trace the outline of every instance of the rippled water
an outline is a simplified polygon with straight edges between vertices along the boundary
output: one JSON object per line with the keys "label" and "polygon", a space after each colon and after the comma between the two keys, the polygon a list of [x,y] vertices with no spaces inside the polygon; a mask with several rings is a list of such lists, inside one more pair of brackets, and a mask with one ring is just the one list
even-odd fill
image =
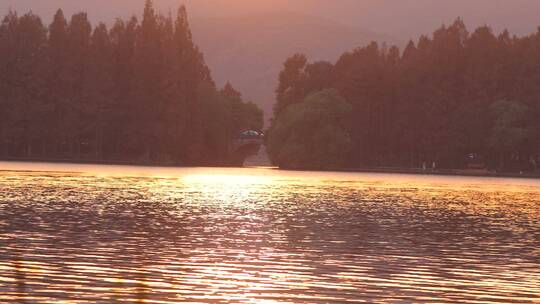
{"label": "rippled water", "polygon": [[[532,180],[412,176],[402,175],[288,172],[266,169],[159,169],[122,167],[9,164],[0,162],[0,169],[17,170],[0,172],[0,303],[346,303],[531,303],[540,300],[540,182]],[[19,171],[36,167],[43,172]]]}

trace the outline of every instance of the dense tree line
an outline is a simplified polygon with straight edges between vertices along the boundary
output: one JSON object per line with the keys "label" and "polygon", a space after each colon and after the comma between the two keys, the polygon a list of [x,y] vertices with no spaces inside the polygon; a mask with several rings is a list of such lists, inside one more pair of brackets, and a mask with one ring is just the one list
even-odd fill
{"label": "dense tree line", "polygon": [[[311,94],[322,90],[331,89],[349,105],[350,111],[339,120],[346,134],[336,131],[336,137],[342,146],[343,136],[350,137],[349,152],[343,156],[343,165],[353,167],[380,166],[421,167],[435,163],[438,168],[462,168],[474,166],[505,170],[536,169],[540,149],[540,27],[537,33],[523,37],[512,36],[506,31],[496,36],[487,25],[469,33],[461,19],[457,19],[451,26],[442,26],[430,36],[421,36],[417,42],[410,41],[403,51],[394,46],[379,45],[375,42],[342,55],[336,63],[320,62],[309,63],[305,55],[297,54],[287,60],[279,77],[279,86],[276,91],[275,119],[269,132],[269,152],[274,162],[285,167],[310,167],[284,161],[291,158],[287,149],[280,148],[287,140],[299,142],[290,138],[284,140],[279,138],[283,131],[275,132],[287,124],[299,125],[289,122],[295,110],[290,105],[305,103]],[[323,146],[333,143],[329,139],[295,148],[295,153],[311,155],[314,145]],[[305,121],[302,126],[316,133],[322,132],[324,127]],[[320,167],[321,163],[313,163],[311,167]],[[333,159],[328,166],[336,166]]]}
{"label": "dense tree line", "polygon": [[176,16],[159,14],[154,10],[151,0],[147,0],[141,22],[135,16],[128,20],[117,20],[109,30],[102,22],[93,28],[86,13],[77,13],[68,21],[59,9],[51,24],[46,28],[39,16],[29,13],[21,16],[11,11],[0,24],[0,157],[24,157],[50,159],[99,160],[113,160],[151,162],[171,162],[183,164],[218,164],[226,160],[230,142],[244,130],[262,129],[262,112],[252,103],[244,102],[240,94],[229,83],[221,90],[216,88],[202,54],[193,42],[185,7],[181,6]]}

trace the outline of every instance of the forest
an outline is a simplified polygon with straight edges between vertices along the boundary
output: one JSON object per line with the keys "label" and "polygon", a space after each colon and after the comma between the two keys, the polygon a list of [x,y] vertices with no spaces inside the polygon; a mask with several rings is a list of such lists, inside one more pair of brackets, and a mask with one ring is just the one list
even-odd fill
{"label": "forest", "polygon": [[308,168],[312,169],[381,167],[471,169],[483,169],[518,172],[537,170],[540,150],[540,27],[536,33],[522,37],[512,36],[507,30],[497,35],[486,25],[469,32],[462,19],[457,19],[452,25],[439,27],[432,35],[423,35],[416,41],[410,41],[403,50],[395,46],[380,45],[374,42],[344,54],[335,62],[311,62],[301,53],[287,59],[279,76],[273,122],[267,135],[268,151],[274,164],[284,168]]}
{"label": "forest", "polygon": [[119,19],[109,28],[102,22],[93,27],[85,12],[75,14],[68,20],[60,9],[49,26],[44,25],[40,17],[32,13],[21,15],[11,11],[0,24],[0,158],[11,159],[68,160],[81,161],[120,161],[124,162],[217,165],[226,163],[230,143],[243,131],[263,129],[263,112],[254,104],[243,100],[241,94],[228,83],[222,90],[216,87],[201,51],[194,45],[185,6],[181,6],[176,15],[156,13],[151,0],[147,0],[141,21],[136,16],[126,20]]}

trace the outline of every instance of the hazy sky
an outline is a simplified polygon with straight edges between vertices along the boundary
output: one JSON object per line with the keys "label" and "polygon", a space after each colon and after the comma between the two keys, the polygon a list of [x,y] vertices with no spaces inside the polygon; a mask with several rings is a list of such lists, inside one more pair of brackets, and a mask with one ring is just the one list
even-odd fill
{"label": "hazy sky", "polygon": [[[534,32],[540,23],[538,15],[540,11],[540,1],[536,0],[155,0],[156,5],[163,10],[175,9],[181,1],[187,3],[190,14],[194,18],[248,14],[254,11],[281,10],[298,11],[339,21],[343,23],[360,27],[364,29],[391,35],[398,39],[407,39],[422,33],[428,33],[443,23],[449,23],[458,16],[462,16],[471,27],[486,24],[492,25],[497,31],[508,27],[511,32],[519,34]],[[78,10],[88,11],[92,19],[109,21],[118,16],[124,17],[141,11],[145,0],[97,0],[87,1],[65,0],[0,0],[0,10],[7,11],[10,7],[20,11],[32,10],[49,19],[57,7],[63,7],[68,14]]]}

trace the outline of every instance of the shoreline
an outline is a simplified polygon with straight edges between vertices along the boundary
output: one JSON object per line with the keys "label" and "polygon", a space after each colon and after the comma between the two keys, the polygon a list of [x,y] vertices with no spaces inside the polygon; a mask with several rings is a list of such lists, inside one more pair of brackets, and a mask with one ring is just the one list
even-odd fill
{"label": "shoreline", "polygon": [[[149,163],[144,163],[125,161],[105,161],[83,160],[57,159],[38,159],[0,158],[0,162],[15,163],[17,162],[31,164],[29,163],[61,164],[84,165],[124,166],[131,166],[153,168],[248,168],[270,168],[274,170],[316,172],[330,172],[353,173],[368,173],[391,174],[429,175],[436,176],[452,176],[475,177],[500,178],[515,178],[540,179],[540,172],[532,173],[498,173],[486,170],[460,169],[454,169],[424,170],[420,168],[382,167],[360,168],[346,168],[330,170],[301,170],[281,169],[277,167],[270,167],[266,165],[252,165],[244,166],[222,165],[203,164],[193,165],[184,165],[164,162],[164,163],[155,162]],[[0,167],[0,171],[13,171],[11,170],[4,170]]]}
{"label": "shoreline", "polygon": [[207,167],[217,167],[219,168],[236,167],[231,165],[215,164],[183,164],[172,162],[146,162],[128,161],[100,160],[89,160],[59,159],[33,158],[4,158],[0,157],[0,162],[9,162],[13,163],[17,162],[24,163],[39,163],[62,164],[85,165],[99,165],[122,166],[154,167],[174,168]]}
{"label": "shoreline", "polygon": [[401,174],[422,175],[445,176],[481,177],[500,178],[523,178],[536,179],[540,178],[540,172],[532,173],[527,173],[519,174],[521,173],[504,172],[498,173],[486,170],[460,169],[450,169],[424,170],[420,168],[402,168],[382,167],[380,168],[348,168],[336,170],[339,172],[344,172],[375,173]]}

